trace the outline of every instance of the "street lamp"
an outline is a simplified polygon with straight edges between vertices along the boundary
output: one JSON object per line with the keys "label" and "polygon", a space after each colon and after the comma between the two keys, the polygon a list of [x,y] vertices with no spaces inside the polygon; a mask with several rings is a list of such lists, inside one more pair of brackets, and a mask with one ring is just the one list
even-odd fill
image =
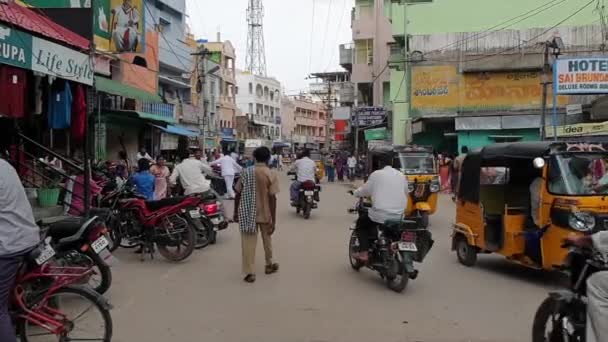
{"label": "street lamp", "polygon": [[[542,107],[541,110],[541,121],[540,134],[541,140],[544,140],[546,135],[546,118],[547,96],[547,87],[550,82],[548,80],[548,76],[551,67],[549,63],[549,54],[551,48],[551,53],[556,60],[558,57],[565,48],[563,41],[559,35],[555,35],[552,40],[541,43],[544,47],[543,79]],[[553,90],[553,121],[554,139],[557,139],[556,132],[556,116],[557,116],[556,92]]]}

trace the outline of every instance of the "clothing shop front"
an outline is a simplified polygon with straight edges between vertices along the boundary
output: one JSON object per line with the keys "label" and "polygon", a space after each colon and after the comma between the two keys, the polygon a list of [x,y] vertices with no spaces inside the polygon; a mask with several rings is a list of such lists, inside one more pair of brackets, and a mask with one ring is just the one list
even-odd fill
{"label": "clothing shop front", "polygon": [[93,65],[87,52],[89,41],[44,17],[36,12],[10,2],[0,4],[0,97],[0,132],[0,145],[3,154],[19,140],[20,133],[63,155],[80,157],[83,152],[82,148],[85,137],[85,124],[87,108],[87,90],[93,83]]}

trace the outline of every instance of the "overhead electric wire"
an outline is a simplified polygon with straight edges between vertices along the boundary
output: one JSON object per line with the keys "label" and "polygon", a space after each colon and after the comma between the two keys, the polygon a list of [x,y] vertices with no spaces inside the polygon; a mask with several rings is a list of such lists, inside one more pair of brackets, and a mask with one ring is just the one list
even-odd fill
{"label": "overhead electric wire", "polygon": [[[341,11],[342,14],[338,23],[338,25],[336,31],[336,38],[334,39],[334,43],[330,46],[335,46],[337,43],[340,32],[340,29],[345,15],[346,1],[348,0],[343,0],[343,3]],[[332,48],[332,52],[333,51],[326,67],[324,70],[326,71],[328,70],[335,55],[336,48]]]}
{"label": "overhead electric wire", "polygon": [[[159,33],[163,39],[167,44],[169,48],[173,54],[184,68],[184,70],[191,70],[185,64],[182,60],[183,59],[179,56],[177,54],[173,49],[172,45],[161,30]],[[143,2],[143,5],[147,11],[150,15],[150,17],[156,27],[160,27],[154,16],[152,12],[148,6],[147,2]]]}
{"label": "overhead electric wire", "polygon": [[[322,51],[321,60],[323,60],[323,58],[325,54],[325,45],[327,40],[329,25],[329,23],[331,15],[331,11],[333,0],[329,0],[326,23],[324,33],[323,42],[321,47]],[[322,61],[320,62],[323,63]]]}
{"label": "overhead electric wire", "polygon": [[312,72],[311,67],[312,69],[312,56],[313,46],[314,34],[315,14],[315,7],[316,1],[312,0],[312,11],[311,30],[310,34],[309,53],[309,62],[308,73]]}
{"label": "overhead electric wire", "polygon": [[[542,5],[517,16],[493,26],[482,31],[476,33],[472,35],[446,45],[434,50],[428,52],[425,54],[432,54],[444,51],[449,47],[461,45],[469,41],[475,40],[486,37],[490,35],[494,32],[499,30],[503,30],[513,26],[525,20],[535,16],[548,10],[556,6],[565,2],[567,0],[552,0]],[[523,18],[513,23],[509,24],[509,23],[522,17]]]}

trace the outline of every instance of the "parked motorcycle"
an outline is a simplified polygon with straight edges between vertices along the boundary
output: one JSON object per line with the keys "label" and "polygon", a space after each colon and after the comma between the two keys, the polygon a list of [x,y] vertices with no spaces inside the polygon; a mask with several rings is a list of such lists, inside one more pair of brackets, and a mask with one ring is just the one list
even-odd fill
{"label": "parked motorcycle", "polygon": [[568,274],[569,280],[569,289],[549,293],[548,297],[542,302],[535,315],[532,333],[532,342],[572,341],[581,342],[585,341],[587,305],[586,290],[587,279],[597,272],[608,270],[608,263],[602,254],[593,250],[585,248],[572,247],[562,270]]}
{"label": "parked motorcycle", "polygon": [[[389,221],[379,227],[377,240],[370,239],[369,261],[365,265],[353,255],[359,251],[359,240],[356,229],[356,222],[351,227],[352,232],[349,243],[349,257],[352,268],[357,271],[364,267],[377,271],[386,282],[387,287],[396,292],[402,292],[407,286],[409,279],[416,279],[419,271],[414,268],[414,262],[421,263],[434,244],[431,232],[421,227],[417,221],[407,220]],[[351,213],[357,213],[365,216],[370,206],[361,198],[355,207],[347,211]]]}
{"label": "parked motorcycle", "polygon": [[195,247],[196,235],[194,227],[183,217],[183,212],[189,208],[196,208],[201,200],[198,196],[173,197],[155,201],[146,201],[140,197],[119,200],[118,214],[120,222],[119,227],[114,233],[115,241],[120,241],[121,246],[126,242],[129,246],[133,245],[142,246],[142,261],[146,252],[153,258],[156,245],[160,254],[168,260],[176,262],[184,260],[191,255]]}
{"label": "parked motorcycle", "polygon": [[228,223],[223,214],[223,205],[218,195],[212,192],[199,195],[201,200],[197,207],[190,207],[184,211],[184,218],[196,229],[196,249],[201,249],[205,247],[209,244],[215,244],[217,240],[217,234],[219,230],[223,230],[228,227]]}
{"label": "parked motorcycle", "polygon": [[103,294],[110,288],[112,281],[112,274],[110,266],[113,260],[113,256],[109,250],[110,242],[106,237],[107,230],[101,218],[95,217],[88,219],[77,217],[68,217],[55,222],[47,222],[41,221],[42,237],[51,239],[51,244],[56,254],[56,263],[63,266],[75,266],[94,269],[90,276],[86,279],[89,286],[99,294]]}
{"label": "parked motorcycle", "polygon": [[[316,209],[320,200],[319,192],[321,191],[321,186],[312,181],[305,181],[300,184],[298,198],[296,202],[291,205],[295,207],[298,214],[302,213],[302,214],[305,219],[309,219],[311,214],[312,209]],[[297,181],[297,175],[293,172],[288,172],[288,174],[293,176],[293,181]]]}

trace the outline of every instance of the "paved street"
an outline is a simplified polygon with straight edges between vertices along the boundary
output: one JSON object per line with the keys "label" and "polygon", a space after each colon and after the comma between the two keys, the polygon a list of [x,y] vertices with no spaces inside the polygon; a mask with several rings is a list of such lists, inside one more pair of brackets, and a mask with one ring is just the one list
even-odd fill
{"label": "paved street", "polygon": [[436,243],[423,265],[418,279],[411,282],[403,294],[397,294],[387,289],[377,275],[368,270],[357,273],[350,268],[347,257],[348,228],[355,217],[346,213],[346,209],[353,204],[353,199],[346,194],[347,187],[337,184],[325,185],[321,197],[320,209],[313,212],[311,220],[306,221],[288,207],[288,177],[282,177],[282,189],[277,230],[274,241],[277,260],[281,265],[280,273],[269,276],[263,274],[263,249],[258,247],[258,281],[254,284],[244,284],[240,270],[240,238],[236,225],[221,234],[218,244],[197,252],[183,264],[171,264],[159,258],[141,263],[138,256],[122,249],[117,254],[121,261],[114,269],[114,282],[110,295],[114,307],[115,341],[246,342],[354,342],[363,341],[410,342],[476,341],[509,342],[529,340],[533,314],[548,290],[556,284],[555,277],[509,264],[499,257],[481,256],[476,268],[461,267],[450,247],[450,228],[455,208],[447,195],[441,198],[439,213],[432,217],[431,227]]}

